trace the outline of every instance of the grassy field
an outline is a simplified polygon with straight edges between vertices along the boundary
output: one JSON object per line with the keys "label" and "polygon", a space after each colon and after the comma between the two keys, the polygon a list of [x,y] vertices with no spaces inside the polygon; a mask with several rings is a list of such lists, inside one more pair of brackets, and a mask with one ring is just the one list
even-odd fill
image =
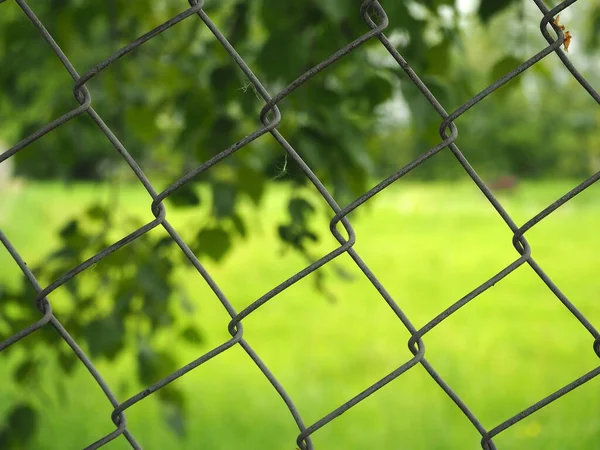
{"label": "grassy field", "polygon": [[[438,326],[424,338],[427,359],[488,429],[600,365],[592,349],[592,338],[526,264]],[[403,184],[394,186],[350,218],[357,234],[356,249],[417,328],[425,324],[447,307],[518,258],[507,227],[473,184]],[[311,276],[293,286],[244,320],[246,338],[290,394],[307,424],[311,424],[411,358],[407,345],[409,334],[350,258],[345,254],[335,261],[354,277],[349,281],[329,276],[329,287],[337,294],[334,303],[313,291]],[[150,397],[126,411],[130,429],[146,449],[233,449],[294,450],[298,430],[280,398],[241,348],[235,347],[175,382],[184,389],[189,402],[189,434],[180,441],[162,420],[158,402]],[[313,435],[316,449],[445,450],[480,449],[480,435],[422,368],[418,365]],[[600,326],[599,282],[600,216],[599,188],[592,187],[527,233],[536,261],[595,326]],[[284,215],[284,194],[272,191],[260,212],[246,208],[245,216],[256,223],[248,240],[239,243],[222,264],[206,266],[238,311],[306,265],[306,261],[292,253],[281,254],[274,227]],[[0,195],[0,226],[27,260],[34,262],[53,246],[55,227],[91,201],[108,198],[108,187],[87,185],[66,188],[59,185],[32,184]],[[598,377],[494,438],[499,449],[555,450],[600,448],[600,381]],[[58,375],[49,367],[39,381],[49,387],[39,431],[33,449],[79,449],[111,431],[110,405],[84,369],[69,380],[63,399],[53,388]],[[200,347],[174,346],[173,351],[183,365],[227,339],[228,316],[203,281],[193,270],[184,267],[178,275],[199,308],[199,326],[206,338]],[[525,184],[515,194],[500,197],[517,224],[522,224],[576,183],[564,182]],[[129,361],[93,361],[122,400],[141,390],[128,373]],[[149,217],[149,200],[139,187],[122,187],[118,207]],[[11,360],[0,362],[0,416],[19,395],[10,377]],[[168,218],[184,236],[202,220],[200,211],[179,212],[169,209]],[[6,253],[0,250],[0,280],[10,284],[18,272]],[[328,235],[313,252],[317,257],[334,248],[337,242]],[[105,448],[129,448],[121,437]],[[326,234],[327,222],[318,225]]]}

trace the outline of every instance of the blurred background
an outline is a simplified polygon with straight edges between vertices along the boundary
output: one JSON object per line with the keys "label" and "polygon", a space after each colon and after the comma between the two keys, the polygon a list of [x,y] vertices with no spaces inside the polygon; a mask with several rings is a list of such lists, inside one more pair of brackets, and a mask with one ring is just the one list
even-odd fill
{"label": "blurred background", "polygon": [[[229,339],[227,314],[220,301],[160,226],[73,278],[48,296],[56,316],[89,356],[121,402]],[[264,102],[203,22],[193,15],[109,66],[87,84],[95,110],[125,146],[158,191],[260,127],[259,114]],[[165,200],[168,218],[238,311],[338,246],[327,225],[334,214],[303,172],[268,133],[199,176]],[[417,329],[519,257],[511,243],[512,233],[447,148],[349,215],[357,236],[356,249]],[[149,208],[152,200],[129,166],[90,118],[83,113],[0,163],[0,227],[44,286],[154,218]],[[292,397],[308,426],[410,359],[409,333],[346,253],[278,295],[244,321],[244,336]],[[446,320],[424,338],[430,362],[488,430],[598,366],[591,336],[526,264]],[[320,73],[282,101],[279,130],[343,207],[439,142],[440,117],[375,38]],[[458,146],[519,226],[600,168],[600,110],[553,53],[458,118]],[[516,0],[379,0],[391,22],[385,33],[449,113],[548,45],[538,29],[542,15],[532,1]],[[128,427],[145,449],[294,449],[298,430],[283,402],[247,354],[237,345],[127,410]],[[67,449],[84,447],[113,430],[112,407],[89,373],[52,327],[47,326],[0,353],[0,449]],[[286,1],[206,0],[204,9],[273,96],[312,67],[367,31],[358,0]],[[479,449],[481,436],[420,365],[415,367],[311,436],[317,449]],[[15,1],[0,3],[0,151],[6,150],[75,106],[72,78]],[[139,36],[184,10],[188,2],[157,0],[151,2],[30,0],[29,4],[81,75]],[[592,324],[600,324],[597,286],[600,210],[594,185],[526,233],[536,261]],[[494,438],[499,449],[588,449],[600,447],[600,380],[594,379]],[[594,87],[600,86],[600,6],[581,0],[561,13],[560,21],[572,35],[568,57]],[[0,340],[39,320],[34,292],[6,250],[0,250]],[[121,436],[104,448],[130,448]]]}

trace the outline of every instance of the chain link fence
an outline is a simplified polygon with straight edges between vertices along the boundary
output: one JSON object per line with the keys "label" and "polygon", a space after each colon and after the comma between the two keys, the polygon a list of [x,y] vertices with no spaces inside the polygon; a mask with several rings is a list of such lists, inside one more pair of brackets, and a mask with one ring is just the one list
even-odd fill
{"label": "chain link fence", "polygon": [[[8,238],[0,230],[0,240],[38,293],[35,302],[43,317],[0,343],[0,352],[15,343],[45,326],[53,326],[94,378],[114,408],[111,416],[115,430],[90,444],[86,449],[97,449],[122,435],[135,450],[142,448],[126,425],[125,411],[166,385],[236,345],[241,346],[259,368],[285,403],[299,430],[296,445],[303,450],[314,449],[311,435],[354,406],[415,366],[421,365],[468,419],[481,435],[481,445],[484,450],[496,449],[493,438],[508,428],[600,374],[600,366],[490,429],[486,428],[425,358],[424,336],[447,318],[522,265],[527,264],[591,335],[590,348],[600,358],[600,333],[569,300],[545,273],[532,257],[531,248],[525,237],[526,232],[599,179],[599,171],[537,214],[522,226],[518,227],[454,143],[458,132],[453,121],[502,86],[550,54],[555,53],[570,73],[598,104],[600,96],[571,63],[562,48],[568,36],[554,21],[555,16],[578,0],[566,0],[550,10],[542,0],[534,0],[540,12],[540,30],[549,45],[456,109],[449,115],[384,34],[389,22],[384,6],[376,0],[364,0],[359,11],[370,30],[302,75],[274,96],[270,95],[249,67],[203,10],[203,0],[190,0],[189,8],[130,43],[81,76],[29,6],[22,0],[15,0],[25,14],[60,60],[75,82],[73,92],[79,106],[45,126],[0,155],[0,164],[47,133],[79,115],[87,114],[125,160],[152,198],[151,209],[155,219],[71,270],[45,288],[41,286]],[[215,293],[231,318],[228,328],[232,338],[128,399],[119,402],[90,360],[53,314],[48,295],[111,253],[122,248],[157,226],[164,228]],[[259,115],[261,127],[200,166],[183,176],[161,192],[156,191],[132,157],[94,109],[86,84],[115,61],[171,27],[188,18],[201,21],[209,29],[250,81],[265,103]],[[330,223],[330,231],[339,243],[339,247],[274,288],[241,311],[236,311],[207,271],[167,220],[163,200],[197,176],[266,133],[272,135],[289,157],[293,158],[333,210],[334,216]],[[357,238],[346,216],[415,168],[445,148],[449,149],[513,233],[513,245],[519,256],[515,261],[435,317],[420,329],[416,329],[353,247]],[[409,348],[414,357],[313,424],[306,425],[292,399],[244,337],[242,321],[287,288],[344,253],[349,255],[410,333]],[[282,116],[277,104],[314,76],[371,39],[376,39],[381,43],[440,116],[441,142],[345,207],[339,206],[310,168],[277,129]]]}

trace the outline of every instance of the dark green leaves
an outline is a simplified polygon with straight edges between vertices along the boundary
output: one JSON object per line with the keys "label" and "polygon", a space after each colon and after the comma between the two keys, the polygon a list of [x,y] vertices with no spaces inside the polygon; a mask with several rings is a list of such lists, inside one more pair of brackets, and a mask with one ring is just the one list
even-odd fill
{"label": "dark green leaves", "polygon": [[13,374],[14,381],[20,384],[30,386],[34,384],[35,380],[39,378],[40,360],[32,357],[31,359],[27,359],[20,364],[17,368]]}
{"label": "dark green leaves", "polygon": [[108,316],[103,318],[95,319],[84,328],[84,337],[88,344],[90,351],[91,357],[104,356],[113,359],[124,344],[125,334],[125,329],[122,318],[114,316]]}
{"label": "dark green leaves", "polygon": [[518,67],[523,61],[519,59],[512,56],[506,56],[494,64],[492,71],[492,80],[489,82],[494,82],[506,75],[510,72]]}
{"label": "dark green leaves", "polygon": [[304,198],[296,197],[291,199],[288,205],[288,212],[290,216],[290,223],[278,226],[278,232],[280,239],[294,248],[302,252],[306,252],[306,246],[308,242],[314,242],[318,241],[318,237],[314,232],[309,229],[309,220],[315,211],[313,206]]}
{"label": "dark green leaves", "polygon": [[258,206],[264,192],[265,186],[265,179],[264,175],[247,166],[240,168],[237,178],[240,188],[245,195],[250,198],[253,203]]}
{"label": "dark green leaves", "polygon": [[247,235],[247,229],[245,224],[243,220],[239,214],[233,214],[230,219],[237,233],[242,237],[246,237]]}
{"label": "dark green leaves", "polygon": [[[506,56],[494,64],[492,71],[492,80],[490,80],[490,83],[495,82],[519,66],[523,61],[512,56]],[[519,85],[521,78],[519,75],[511,80],[500,89],[496,92],[501,92],[505,94],[510,90],[506,88],[513,88]]]}
{"label": "dark green leaves", "polygon": [[504,10],[516,2],[516,0],[481,0],[480,5],[478,10],[478,14],[482,21],[487,22],[495,15],[500,12]]}
{"label": "dark green leaves", "polygon": [[258,60],[260,65],[266,68],[273,68],[279,66],[276,71],[272,76],[290,82],[299,76],[310,67],[307,61],[309,50],[309,45],[305,36],[300,35],[297,39],[290,40],[278,34],[272,34],[263,47]]}
{"label": "dark green leaves", "polygon": [[373,75],[365,80],[362,88],[368,99],[370,104],[370,108],[373,108],[391,98],[393,91],[393,86],[389,80],[381,76]]}
{"label": "dark green leaves", "polygon": [[165,420],[168,425],[180,439],[186,435],[186,424],[185,415],[186,409],[185,396],[182,391],[178,389],[172,384],[168,384],[157,392],[158,397],[162,407]]}
{"label": "dark green leaves", "polygon": [[61,351],[58,356],[58,360],[59,364],[63,371],[67,374],[71,374],[77,365],[77,363],[79,360],[72,350],[70,348],[65,351]]}
{"label": "dark green leaves", "polygon": [[236,71],[235,65],[233,63],[217,67],[210,75],[211,83],[215,90],[223,95],[223,94],[227,94],[231,95],[234,91],[240,88],[240,78]]}
{"label": "dark green leaves", "polygon": [[207,155],[211,157],[219,153],[232,145],[236,141],[231,137],[236,135],[238,123],[234,118],[225,113],[224,113],[217,116],[212,127],[212,135],[210,141],[207,145],[207,148],[211,149]]}
{"label": "dark green leaves", "polygon": [[306,200],[297,196],[296,198],[292,198],[288,204],[288,210],[291,218],[294,223],[302,224],[306,223],[314,211],[314,207]]}
{"label": "dark green leaves", "polygon": [[[439,131],[441,121],[438,114],[426,98],[420,94],[411,89],[409,99],[412,105],[411,111],[413,114],[412,118],[417,134],[418,139],[428,148],[435,146],[442,141]],[[436,76],[424,76],[423,80],[426,84],[431,92],[446,110],[451,110],[452,104],[452,88],[444,78]]]}
{"label": "dark green leaves", "polygon": [[237,189],[235,185],[229,183],[219,182],[213,182],[212,187],[211,185],[213,200],[213,208],[216,219],[220,219],[231,216],[233,213],[237,197]]}
{"label": "dark green leaves", "polygon": [[210,228],[206,228],[200,231],[197,236],[192,249],[196,255],[201,256],[205,255],[212,259],[213,261],[218,262],[222,259],[231,247],[231,239],[228,233],[221,227],[214,227]]}
{"label": "dark green leaves", "polygon": [[90,219],[100,221],[106,221],[109,215],[107,208],[99,204],[95,204],[87,209],[86,214]]}
{"label": "dark green leaves", "polygon": [[249,2],[245,1],[238,1],[235,6],[229,21],[228,26],[229,32],[226,34],[230,43],[235,47],[238,42],[245,40],[247,40],[249,29],[249,23],[252,16]]}
{"label": "dark green leaves", "polygon": [[151,258],[146,261],[140,261],[137,265],[137,274],[136,278],[137,284],[132,291],[142,294],[144,299],[144,312],[152,319],[158,319],[167,317],[164,304],[168,299],[171,292],[171,285],[168,278],[163,275],[171,271],[173,264],[171,260],[166,258],[156,259]]}
{"label": "dark green leaves", "polygon": [[158,130],[155,124],[156,117],[153,111],[144,104],[137,106],[128,106],[125,110],[125,118],[128,131],[136,135],[137,138],[147,144],[151,144],[158,137]]}
{"label": "dark green leaves", "polygon": [[591,22],[591,29],[587,40],[587,44],[590,49],[596,49],[600,43],[600,7],[596,7],[590,14]]}
{"label": "dark green leaves", "polygon": [[5,449],[9,449],[13,448],[20,449],[30,448],[30,444],[35,435],[38,423],[38,414],[31,406],[24,404],[19,404],[14,407],[4,422],[4,426],[0,430],[0,448]]}
{"label": "dark green leaves", "polygon": [[191,344],[196,345],[203,343],[203,338],[201,334],[196,327],[192,326],[188,326],[183,330],[181,331],[180,335],[182,339]]}
{"label": "dark green leaves", "polygon": [[[149,347],[146,343],[142,343],[141,348],[137,356],[138,368],[138,377],[143,384],[148,386],[173,373],[179,369],[179,365],[170,352],[162,351],[155,351]],[[185,396],[174,384],[170,383],[156,391],[155,395],[161,403],[161,407],[167,423],[178,437],[183,437],[186,431],[185,424]]]}
{"label": "dark green leaves", "polygon": [[352,0],[325,0],[317,2],[317,3],[330,21],[334,23],[339,23],[346,17],[351,14],[357,16],[359,12],[358,8],[356,8],[357,3]]}
{"label": "dark green leaves", "polygon": [[60,237],[65,238],[69,238],[74,236],[78,234],[79,229],[77,220],[73,219],[74,220],[71,220],[61,229],[59,233]]}
{"label": "dark green leaves", "polygon": [[292,224],[288,225],[280,225],[278,228],[278,234],[281,240],[289,244],[294,248],[298,250],[305,251],[307,241],[317,242],[318,238],[316,234],[308,230],[304,227]]}
{"label": "dark green leaves", "polygon": [[[137,356],[138,368],[138,377],[143,384],[148,386],[173,373],[179,369],[179,365],[170,352],[164,351],[155,351],[145,343],[141,343],[141,348]],[[165,417],[165,420],[178,437],[183,437],[186,431],[185,422],[185,396],[174,384],[170,383],[156,391],[156,395],[161,404],[161,408]]]}
{"label": "dark green leaves", "polygon": [[174,206],[182,207],[186,207],[197,206],[201,203],[200,197],[198,193],[193,184],[188,183],[173,192],[168,198],[172,202]]}
{"label": "dark green leaves", "polygon": [[154,384],[162,378],[174,372],[179,368],[177,362],[170,352],[162,351],[155,351],[143,342],[137,356],[138,368],[138,378],[143,384],[148,386]]}
{"label": "dark green leaves", "polygon": [[450,43],[447,39],[430,48],[427,52],[427,72],[432,75],[445,76],[449,76],[450,56]]}

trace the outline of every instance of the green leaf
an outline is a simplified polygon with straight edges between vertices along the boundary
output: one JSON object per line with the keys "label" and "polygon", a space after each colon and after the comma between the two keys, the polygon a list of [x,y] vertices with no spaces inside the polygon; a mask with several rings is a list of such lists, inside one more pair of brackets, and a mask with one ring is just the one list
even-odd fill
{"label": "green leaf", "polygon": [[230,65],[219,66],[212,72],[210,77],[212,86],[214,87],[215,91],[222,95],[224,94],[231,95],[231,93],[240,87],[240,82],[234,64],[228,64]]}
{"label": "green leaf", "polygon": [[[78,258],[79,252],[71,246],[65,246],[54,252],[49,255],[48,260],[60,259],[71,260]],[[65,272],[66,271],[62,271],[61,274]]]}
{"label": "green leaf", "polygon": [[435,122],[429,122],[422,130],[420,137],[425,144],[428,149],[438,144],[443,140],[439,133],[440,124]]}
{"label": "green leaf", "polygon": [[433,10],[437,7],[441,5],[452,5],[454,4],[456,0],[424,0],[423,3],[431,9]]}
{"label": "green leaf", "polygon": [[[314,79],[303,91],[303,95],[290,97],[290,102],[297,108],[306,111],[319,111],[319,114],[326,114],[330,113],[330,105],[340,104],[343,99],[339,92],[326,85],[324,78],[319,77]],[[349,96],[358,96],[363,98],[370,95],[360,82],[355,86],[347,85],[347,90],[343,93]],[[284,121],[283,125],[284,127],[288,124]],[[285,128],[282,129],[285,133]]]}
{"label": "green leaf", "polygon": [[227,34],[229,42],[234,46],[239,42],[248,39],[249,28],[249,24],[253,16],[250,3],[246,1],[238,1],[235,6],[230,19]]}
{"label": "green leaf", "polygon": [[226,114],[217,115],[212,127],[212,132],[210,140],[210,152],[207,156],[211,157],[221,152],[229,147],[234,143],[234,138],[231,136],[237,136],[238,121]]}
{"label": "green leaf", "polygon": [[245,224],[239,214],[233,214],[231,217],[232,222],[236,230],[240,235],[242,237],[247,237],[247,229]]}
{"label": "green leaf", "polygon": [[318,236],[304,226],[299,226],[295,224],[289,225],[280,225],[278,228],[278,234],[283,241],[289,244],[294,248],[301,251],[305,251],[305,246],[306,240],[317,242],[318,240]]}
{"label": "green leaf", "polygon": [[600,7],[596,7],[590,14],[591,20],[591,29],[588,33],[588,42],[587,42],[589,50],[595,50],[600,43]]}
{"label": "green leaf", "polygon": [[129,245],[127,248],[123,248],[113,252],[105,257],[101,262],[102,266],[106,268],[114,267],[116,269],[121,269],[132,263],[131,262],[131,249],[134,248],[133,245]]}
{"label": "green leaf", "polygon": [[63,238],[67,238],[72,237],[78,234],[79,230],[79,224],[77,220],[76,219],[72,219],[65,225],[61,229],[59,233],[59,235]]}
{"label": "green leaf", "polygon": [[[137,264],[137,269],[136,278],[138,285],[137,291],[142,295],[143,303],[143,312],[151,321],[153,326],[157,326],[168,325],[172,319],[166,306],[166,301],[170,296],[172,289],[169,276],[174,264],[170,260],[161,258],[157,261],[151,257],[146,260]],[[130,289],[132,294],[136,293],[136,289]]]}
{"label": "green leaf", "polygon": [[317,2],[319,6],[330,20],[335,23],[339,23],[350,13],[358,16],[359,12],[356,1],[350,0],[323,0],[318,2]]}
{"label": "green leaf", "polygon": [[389,80],[379,75],[374,75],[364,81],[361,89],[368,98],[371,108],[373,108],[391,98],[393,91],[393,86]]}
{"label": "green leaf", "polygon": [[[310,50],[309,46],[307,33],[302,33],[293,39],[289,38],[291,30],[286,33],[276,34],[272,34],[263,46],[258,57],[258,64],[268,70],[270,70],[277,79],[282,79],[289,82],[295,79],[311,67],[308,60]],[[281,0],[277,1],[283,3]]]}
{"label": "green leaf", "polygon": [[184,312],[188,314],[193,314],[196,310],[196,305],[189,297],[185,289],[179,289],[178,295],[179,301],[180,299],[180,304]]}
{"label": "green leaf", "polygon": [[284,2],[280,0],[264,0],[260,2],[260,17],[263,24],[268,26],[268,29],[272,32],[300,32],[308,26],[322,22],[324,18],[320,8],[312,2]]}
{"label": "green leaf", "polygon": [[169,236],[165,236],[157,241],[154,245],[153,247],[155,251],[172,246],[174,243],[173,239]]}
{"label": "green leaf", "polygon": [[157,391],[158,397],[162,405],[163,411],[165,416],[165,420],[169,426],[179,438],[183,438],[186,434],[185,407],[185,396],[181,390],[174,387],[172,383]]}
{"label": "green leaf", "polygon": [[172,384],[169,384],[157,391],[157,395],[160,401],[166,404],[171,405],[177,405],[182,408],[185,406],[185,400],[186,398],[183,392]]}
{"label": "green leaf", "polygon": [[108,216],[108,212],[106,208],[99,204],[96,204],[87,209],[86,214],[89,218],[97,220],[106,220]]}
{"label": "green leaf", "polygon": [[237,196],[237,189],[235,185],[229,183],[219,182],[215,182],[211,185],[213,200],[213,205],[215,216],[219,219],[231,216],[233,213]]}
{"label": "green leaf", "polygon": [[380,2],[387,15],[390,22],[390,26],[394,28],[409,28],[416,22],[410,15],[406,6],[407,2],[403,1],[393,0],[385,0]]}
{"label": "green leaf", "polygon": [[492,78],[491,83],[496,81],[510,72],[519,66],[523,61],[519,59],[512,56],[506,56],[495,63],[492,69]]}
{"label": "green leaf", "polygon": [[[451,110],[453,101],[452,89],[452,85],[450,85],[448,79],[443,77],[431,75],[427,75],[422,77],[431,92],[446,110]],[[435,121],[439,126],[440,121],[439,116],[429,102],[425,99],[427,106],[428,118]]]}
{"label": "green leaf", "polygon": [[430,48],[427,52],[427,73],[432,75],[447,76],[450,65],[450,40],[443,40],[441,43]]}
{"label": "green leaf", "polygon": [[177,405],[171,405],[165,409],[165,420],[167,424],[175,433],[180,439],[186,436],[186,429],[185,410]]}
{"label": "green leaf", "polygon": [[28,448],[28,445],[34,436],[38,423],[38,414],[31,406],[22,404],[15,406],[10,413],[5,423],[5,428],[0,435],[0,448],[11,449],[9,448],[23,449]]}
{"label": "green leaf", "polygon": [[71,374],[77,365],[78,359],[74,353],[70,349],[66,352],[60,352],[58,356],[58,360],[59,364],[65,373]]}
{"label": "green leaf", "polygon": [[38,376],[39,375],[40,361],[36,359],[28,359],[19,365],[13,374],[14,381],[20,384],[25,384],[29,385],[33,383]]}
{"label": "green leaf", "polygon": [[510,6],[511,4],[516,3],[516,0],[480,0],[480,5],[478,10],[478,14],[483,22],[488,22],[492,17]]}
{"label": "green leaf", "polygon": [[551,81],[553,73],[545,63],[544,65],[544,61],[540,61],[539,63],[533,65],[529,70],[539,75],[547,81]]}
{"label": "green leaf", "polygon": [[129,285],[128,280],[127,281],[123,281],[118,284],[117,289],[114,295],[114,304],[113,313],[118,315],[122,317],[130,308],[132,304],[131,302],[132,300],[138,292],[133,287]]}
{"label": "green leaf", "polygon": [[150,385],[162,378],[176,371],[179,368],[177,362],[171,354],[167,352],[156,352],[146,345],[143,345],[137,356],[138,366],[138,375],[139,381],[145,385]]}
{"label": "green leaf", "polygon": [[196,327],[192,326],[188,326],[179,334],[183,339],[189,343],[194,344],[200,344],[203,342],[203,338],[199,331],[198,331]]}
{"label": "green leaf", "polygon": [[186,184],[181,187],[173,192],[168,198],[174,206],[181,207],[185,207],[198,206],[201,202],[200,197],[196,190],[192,184]]}
{"label": "green leaf", "polygon": [[88,344],[90,351],[91,357],[104,356],[110,359],[114,358],[124,345],[125,331],[124,323],[122,318],[111,315],[106,317],[94,320],[85,327],[83,331],[83,335]]}
{"label": "green leaf", "polygon": [[147,143],[151,143],[158,137],[158,130],[155,124],[155,115],[148,105],[146,104],[140,106],[127,106],[125,109],[125,118],[127,130],[134,133],[138,139]]}
{"label": "green leaf", "polygon": [[[519,66],[523,61],[512,56],[506,56],[494,64],[491,73],[493,79],[489,81],[492,83],[498,80]],[[504,85],[497,91],[503,94],[507,94],[510,90],[515,88],[520,84],[521,78],[520,76],[517,76]]]}
{"label": "green leaf", "polygon": [[288,243],[292,243],[294,240],[294,230],[292,226],[290,225],[282,225],[278,226],[278,234],[281,240]]}
{"label": "green leaf", "polygon": [[314,213],[315,209],[311,203],[304,199],[299,197],[295,197],[290,200],[288,204],[288,211],[290,215],[293,222],[299,224],[304,224],[310,217]]}
{"label": "green leaf", "polygon": [[205,255],[207,256],[216,262],[219,262],[225,255],[231,247],[231,240],[229,235],[222,227],[217,227],[215,228],[207,228],[200,231],[197,235],[193,250],[197,255]]}
{"label": "green leaf", "polygon": [[238,171],[237,178],[238,184],[240,191],[247,195],[257,207],[259,204],[265,189],[265,178],[260,172],[256,171],[249,167],[243,167]]}
{"label": "green leaf", "polygon": [[4,449],[8,449],[15,445],[12,443],[14,442],[16,438],[10,433],[8,427],[4,427],[0,432],[0,448]]}

